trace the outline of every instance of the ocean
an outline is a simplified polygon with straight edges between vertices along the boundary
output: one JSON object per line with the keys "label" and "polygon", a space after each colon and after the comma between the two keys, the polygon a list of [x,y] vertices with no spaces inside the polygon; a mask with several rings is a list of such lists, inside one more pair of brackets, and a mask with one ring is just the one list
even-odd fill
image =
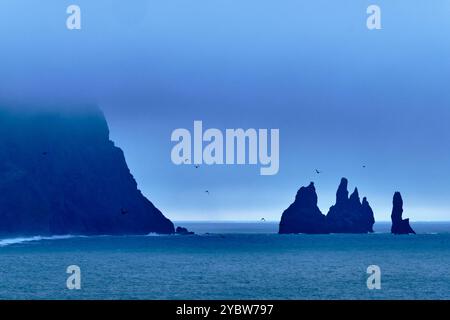
{"label": "ocean", "polygon": [[[375,233],[366,235],[346,234],[316,235],[277,235],[278,223],[271,222],[176,222],[175,225],[184,226],[198,234],[191,236],[172,235],[124,236],[99,236],[91,237],[71,236],[0,239],[0,299],[450,299],[450,222],[434,223],[412,223],[418,235],[396,236],[389,234],[390,223],[375,223]],[[69,290],[66,286],[67,275],[66,270],[69,265],[78,265],[81,271],[81,290]],[[369,290],[366,283],[369,276],[366,268],[371,265],[378,265],[381,271],[381,289]]]}

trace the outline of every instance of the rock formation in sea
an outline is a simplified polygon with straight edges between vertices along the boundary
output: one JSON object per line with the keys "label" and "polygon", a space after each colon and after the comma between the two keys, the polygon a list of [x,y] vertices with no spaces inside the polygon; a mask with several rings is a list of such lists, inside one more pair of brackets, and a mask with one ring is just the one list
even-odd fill
{"label": "rock formation in sea", "polygon": [[411,234],[409,233],[415,234],[415,231],[411,227],[409,223],[409,219],[402,219],[403,209],[403,200],[400,192],[395,192],[393,199],[393,207],[391,217],[392,222],[391,233],[396,234]]}
{"label": "rock formation in sea", "polygon": [[298,233],[319,234],[328,233],[325,217],[317,206],[318,199],[313,181],[309,186],[300,188],[296,195],[295,200],[283,213],[281,219],[279,227],[279,233],[282,234]]}
{"label": "rock formation in sea", "polygon": [[330,208],[326,217],[327,221],[328,229],[330,233],[366,233],[373,232],[374,216],[373,212],[366,198],[364,196],[362,203],[360,199],[358,190],[356,187],[353,192],[348,198],[348,181],[346,178],[342,178],[336,194],[336,203]]}
{"label": "rock formation in sea", "polygon": [[175,231],[176,234],[183,235],[194,235],[195,233],[191,231],[190,232],[187,228],[178,226]]}
{"label": "rock formation in sea", "polygon": [[10,107],[0,107],[0,235],[47,235],[70,234],[99,235],[163,233],[167,234],[174,233],[174,225],[138,190],[136,182],[127,166],[123,152],[109,138],[109,131],[107,123],[101,111],[94,107],[72,110],[14,110]]}
{"label": "rock formation in sea", "polygon": [[361,202],[357,188],[349,197],[347,188],[348,184],[347,178],[342,179],[336,194],[336,204],[331,207],[327,216],[323,215],[317,205],[318,200],[315,188],[313,182],[307,187],[302,187],[298,192],[294,202],[283,212],[279,228],[279,233],[301,233],[314,234],[337,233],[364,233],[373,232],[374,215],[366,197]]}

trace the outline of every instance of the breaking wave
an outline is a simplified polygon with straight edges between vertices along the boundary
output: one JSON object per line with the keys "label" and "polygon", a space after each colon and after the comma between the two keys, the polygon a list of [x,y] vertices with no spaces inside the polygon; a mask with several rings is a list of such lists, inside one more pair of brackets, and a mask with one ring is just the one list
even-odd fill
{"label": "breaking wave", "polygon": [[47,240],[56,240],[67,239],[76,237],[80,237],[79,236],[67,235],[62,235],[58,236],[40,236],[24,237],[10,238],[0,239],[0,247],[3,247],[11,245],[18,244],[26,242],[38,241]]}

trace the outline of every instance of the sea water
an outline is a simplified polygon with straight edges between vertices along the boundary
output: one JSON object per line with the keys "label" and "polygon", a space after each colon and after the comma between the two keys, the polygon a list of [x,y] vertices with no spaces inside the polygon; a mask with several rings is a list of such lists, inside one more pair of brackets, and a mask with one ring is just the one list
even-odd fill
{"label": "sea water", "polygon": [[[374,234],[288,235],[278,235],[276,222],[250,222],[244,223],[222,222],[179,222],[175,223],[197,232],[192,236],[171,235],[75,237],[71,236],[0,239],[0,299],[7,299],[450,299],[450,223],[416,223],[412,225],[418,235],[396,236],[389,234],[389,223],[376,223]],[[78,265],[81,271],[81,290],[69,290],[65,283],[70,275],[65,272],[69,265]],[[381,271],[381,290],[369,290],[367,286],[367,269],[368,265],[378,265]]]}

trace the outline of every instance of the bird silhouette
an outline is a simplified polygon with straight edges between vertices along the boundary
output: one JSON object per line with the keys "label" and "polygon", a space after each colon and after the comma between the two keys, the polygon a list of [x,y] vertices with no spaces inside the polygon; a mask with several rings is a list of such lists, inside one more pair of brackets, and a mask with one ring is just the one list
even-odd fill
{"label": "bird silhouette", "polygon": [[361,166],[364,168],[366,168],[366,165]]}
{"label": "bird silhouette", "polygon": [[261,218],[261,221],[266,221],[265,218]]}
{"label": "bird silhouette", "polygon": [[207,190],[204,192],[207,193],[209,196],[210,192]]}
{"label": "bird silhouette", "polygon": [[315,169],[315,171],[318,175],[319,174],[323,171],[320,171],[317,169]]}
{"label": "bird silhouette", "polygon": [[199,168],[200,165],[195,165],[195,168]]}

